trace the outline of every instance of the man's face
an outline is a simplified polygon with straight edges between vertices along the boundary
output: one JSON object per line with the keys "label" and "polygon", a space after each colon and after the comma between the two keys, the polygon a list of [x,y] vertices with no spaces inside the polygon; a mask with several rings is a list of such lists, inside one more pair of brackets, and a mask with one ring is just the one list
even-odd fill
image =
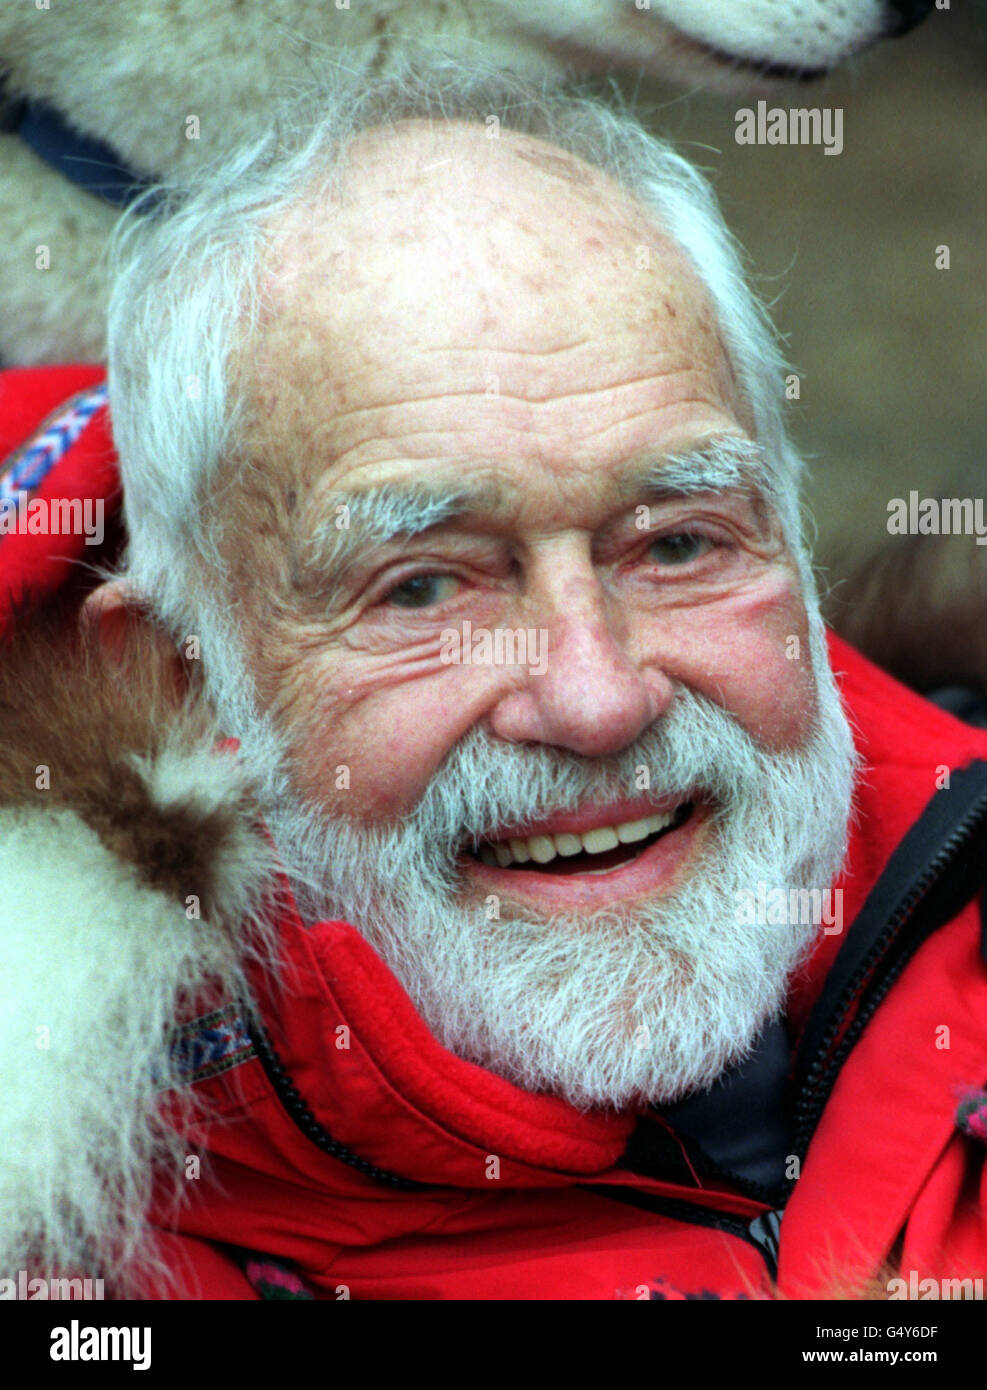
{"label": "man's face", "polygon": [[356,142],[342,201],[295,214],[280,227],[250,361],[252,469],[242,473],[230,566],[258,703],[288,748],[292,805],[268,808],[280,844],[326,894],[317,910],[354,920],[395,970],[437,1036],[450,1048],[533,1089],[553,1090],[583,1105],[671,1099],[716,1077],[783,999],[786,979],[812,931],[738,927],[734,897],[758,881],[825,887],[837,864],[847,814],[849,741],[833,695],[821,705],[797,570],[770,507],[750,489],[722,485],[709,460],[754,448],[752,416],[738,392],[705,291],[679,252],[599,174],[528,137],[410,123]]}
{"label": "man's face", "polygon": [[[336,813],[377,823],[410,810],[456,742],[478,725],[500,740],[605,757],[624,749],[667,711],[676,684],[712,699],[769,749],[801,744],[816,707],[797,570],[765,508],[735,491],[664,497],[654,488],[663,459],[752,435],[707,298],[682,256],[624,201],[614,211],[601,176],[528,138],[487,139],[482,128],[406,128],[358,146],[359,191],[348,207],[290,225],[268,288],[270,308],[256,365],[259,457],[295,495],[290,526],[303,562],[273,620],[256,604],[251,659],[263,700],[294,736],[299,791]],[[652,895],[686,867],[706,811],[698,806],[686,825],[667,834],[640,862],[610,874],[506,869],[467,859],[467,892],[477,899],[493,892],[533,909],[593,908]],[[349,504],[381,486],[466,493],[463,512],[414,536],[380,541]],[[656,799],[643,794],[601,817],[592,805],[552,825],[567,835],[641,820]],[[320,527],[331,545],[355,543],[341,574],[326,574],[303,550]],[[528,661],[506,665],[504,646],[484,654],[477,633],[525,632]],[[450,660],[449,631],[472,633]],[[789,657],[792,637],[799,637],[803,660]]]}

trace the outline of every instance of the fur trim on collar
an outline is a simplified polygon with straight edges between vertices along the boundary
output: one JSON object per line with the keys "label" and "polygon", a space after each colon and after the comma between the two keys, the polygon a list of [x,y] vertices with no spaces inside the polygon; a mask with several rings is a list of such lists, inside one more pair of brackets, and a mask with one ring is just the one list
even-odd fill
{"label": "fur trim on collar", "polygon": [[47,618],[26,622],[0,661],[0,1275],[83,1272],[116,1278],[141,1255],[152,1173],[174,1171],[178,1191],[184,1153],[177,1136],[156,1118],[158,1097],[176,1080],[169,1049],[172,1026],[207,991],[226,997],[243,989],[242,966],[273,864],[234,755],[217,748],[216,730],[199,696],[180,704],[157,674],[158,664],[135,632],[126,664],[111,671],[70,624]]}

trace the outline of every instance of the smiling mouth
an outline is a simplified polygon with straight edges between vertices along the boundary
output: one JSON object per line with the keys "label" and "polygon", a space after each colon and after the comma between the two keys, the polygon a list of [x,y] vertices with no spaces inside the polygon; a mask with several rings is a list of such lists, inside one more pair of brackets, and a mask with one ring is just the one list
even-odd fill
{"label": "smiling mouth", "polygon": [[562,877],[575,875],[602,876],[626,867],[658,841],[684,825],[693,813],[694,803],[685,802],[671,810],[612,825],[601,826],[585,832],[513,836],[481,841],[470,856],[489,867]]}

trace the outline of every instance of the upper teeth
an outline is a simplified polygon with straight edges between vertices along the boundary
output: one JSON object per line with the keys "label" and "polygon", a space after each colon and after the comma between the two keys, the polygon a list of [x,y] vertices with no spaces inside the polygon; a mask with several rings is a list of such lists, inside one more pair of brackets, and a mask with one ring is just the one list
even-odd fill
{"label": "upper teeth", "polygon": [[545,834],[481,844],[478,853],[484,864],[505,868],[516,862],[522,864],[533,860],[539,864],[547,864],[558,856],[568,857],[579,853],[600,854],[613,849],[619,844],[627,844],[640,841],[671,824],[676,814],[674,810],[666,814],[657,814],[641,819],[610,826],[599,827],[583,833],[560,833],[552,835]]}

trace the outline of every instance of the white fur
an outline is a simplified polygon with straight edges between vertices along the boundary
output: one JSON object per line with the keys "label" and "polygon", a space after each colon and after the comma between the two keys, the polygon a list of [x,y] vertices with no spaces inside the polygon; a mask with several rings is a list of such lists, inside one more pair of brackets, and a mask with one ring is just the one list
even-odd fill
{"label": "white fur", "polygon": [[[243,796],[246,781],[243,764],[233,752],[218,752],[204,745],[191,751],[167,747],[154,758],[139,755],[134,760],[143,777],[152,801],[163,812],[182,808],[204,819],[225,808],[236,807]],[[214,893],[222,916],[222,925],[233,931],[252,914],[264,884],[273,869],[273,858],[258,828],[252,828],[246,818],[237,817],[212,868],[215,875]]]}
{"label": "white fur", "polygon": [[[223,980],[229,993],[238,985],[238,962],[230,938],[212,923],[187,917],[182,904],[145,885],[134,869],[109,853],[92,829],[70,810],[9,807],[0,814],[0,1273],[66,1271],[118,1275],[141,1250],[143,1218],[154,1159],[179,1180],[184,1152],[179,1139],[155,1123],[156,1097],[172,1076],[168,1050],[170,1028],[207,980]],[[164,802],[184,800],[189,787],[207,801],[228,795],[236,786],[218,758],[181,760],[166,754],[149,777]],[[254,907],[264,860],[235,836],[223,875],[229,896],[223,907],[228,916]]]}
{"label": "white fur", "polygon": [[[72,185],[12,135],[0,134],[0,359],[6,364],[63,361],[99,361],[105,350],[104,306],[109,294],[109,276],[102,252],[119,217],[118,210]],[[47,248],[49,268],[42,269]]]}
{"label": "white fur", "polygon": [[[830,0],[576,0],[501,0],[500,8],[530,32],[541,34],[549,50],[564,38],[594,55],[680,82],[692,81],[719,90],[736,90],[752,80],[741,64],[776,65],[827,71],[883,36],[889,9],[881,0],[847,0],[839,5]],[[706,49],[739,62],[735,68],[718,61]]]}
{"label": "white fur", "polygon": [[810,69],[831,69],[864,46],[880,38],[885,31],[889,7],[880,0],[845,0],[844,4],[826,0],[745,0],[741,3],[725,3],[720,0],[651,0],[652,11],[687,37],[703,42],[723,53],[754,62],[781,64]]}
{"label": "white fur", "polygon": [[[618,65],[688,84],[732,91],[758,84],[750,62],[831,68],[880,36],[885,10],[880,0],[724,0],[475,0],[355,0],[345,9],[328,0],[147,0],[92,0],[40,10],[27,1],[0,6],[0,62],[14,90],[52,103],[79,130],[108,142],[131,167],[164,178],[225,155],[269,128],[273,107],[330,62],[376,78],[412,46],[435,46],[460,56],[510,67],[526,76],[555,81],[569,71],[592,73]],[[106,286],[103,252],[115,212],[46,169],[11,137],[0,137],[0,357],[19,364],[90,359],[102,355]],[[51,270],[34,271],[34,248],[41,243],[51,248]],[[704,44],[742,60],[736,68],[709,55]],[[198,139],[186,139],[188,117],[199,119]]]}

